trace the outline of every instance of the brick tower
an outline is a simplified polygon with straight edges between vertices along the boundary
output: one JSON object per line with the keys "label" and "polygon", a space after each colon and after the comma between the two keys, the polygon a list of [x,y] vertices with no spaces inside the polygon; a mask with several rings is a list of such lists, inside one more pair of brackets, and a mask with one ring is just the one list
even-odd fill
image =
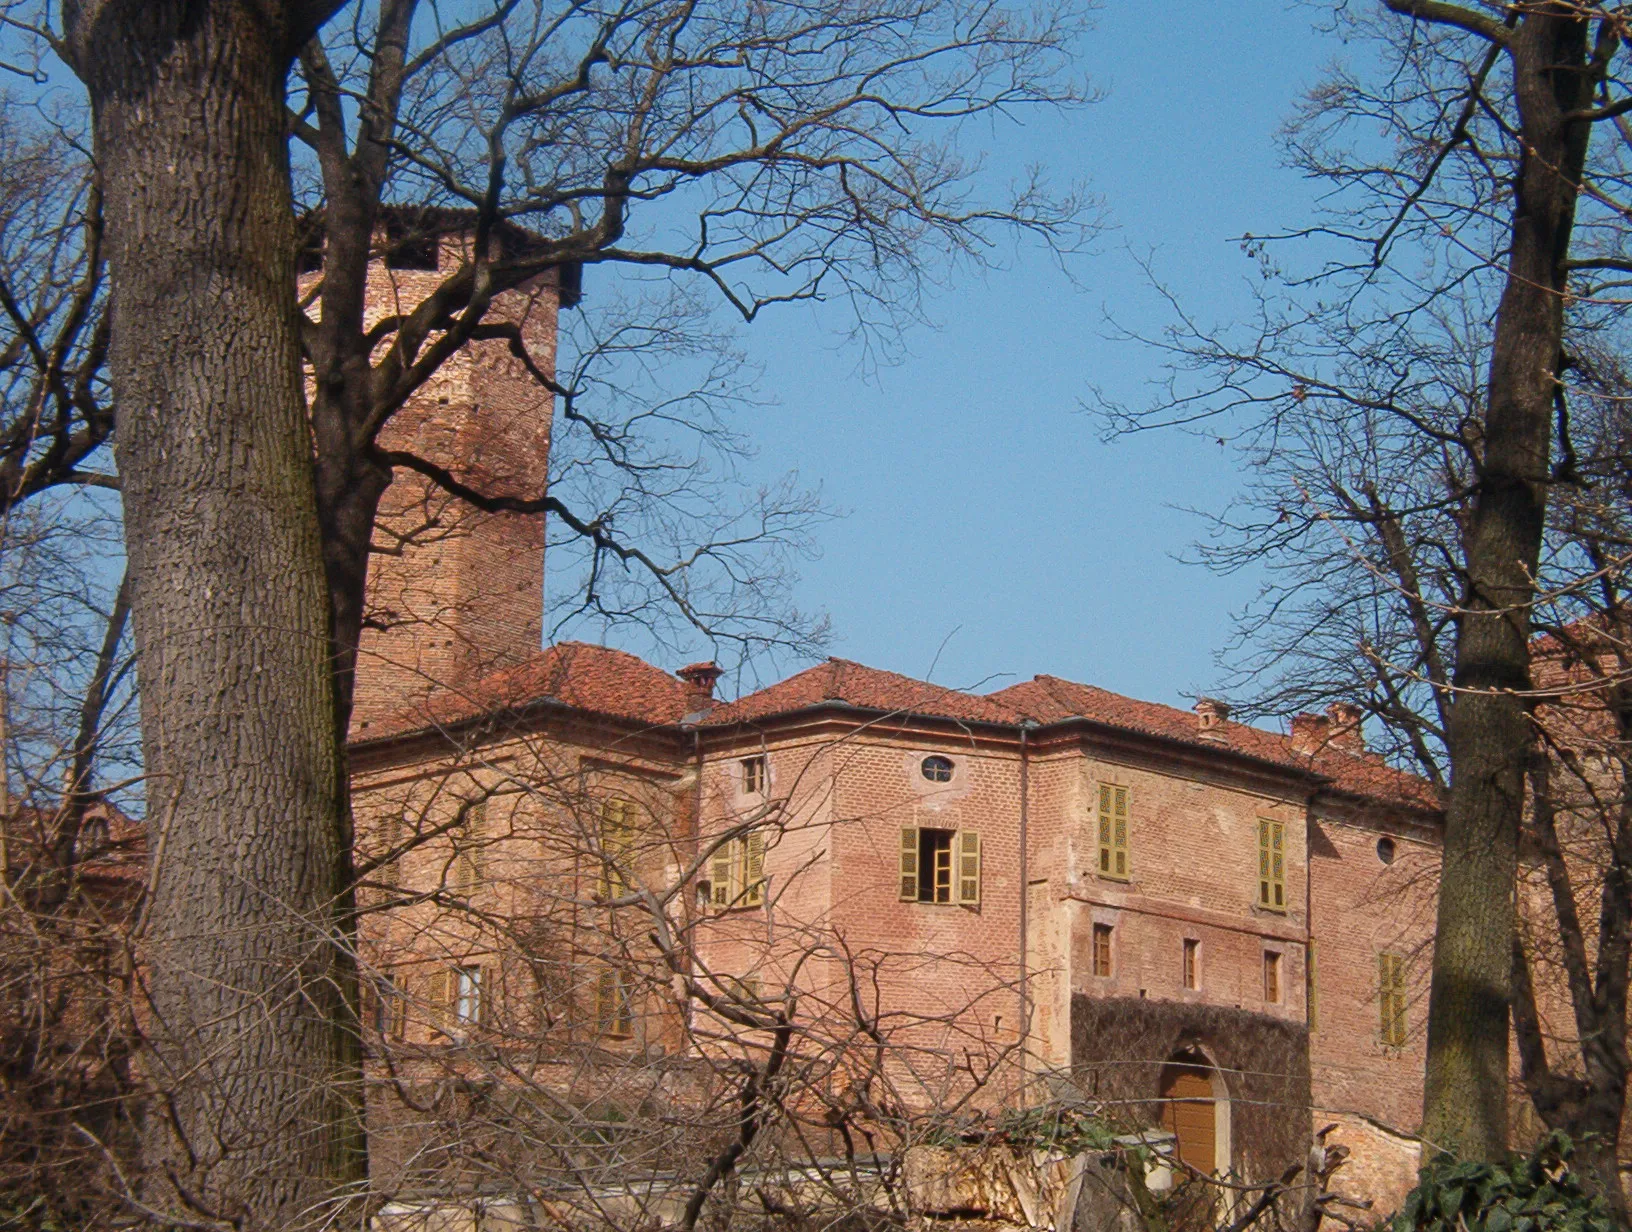
{"label": "brick tower", "polygon": [[[379,720],[411,710],[437,688],[459,689],[488,672],[523,661],[542,649],[544,514],[484,514],[441,491],[429,480],[401,468],[381,502],[373,539],[351,735],[362,739]],[[536,499],[546,489],[553,399],[502,341],[482,341],[462,349],[395,415],[382,434],[382,448],[416,453],[483,493]],[[383,257],[369,268],[368,320],[413,310],[460,261],[471,236],[454,221],[439,217],[421,234],[403,234],[400,220],[388,217]],[[558,311],[576,303],[576,267],[550,271],[495,298],[487,319],[518,323],[535,363],[546,373],[554,372]]]}

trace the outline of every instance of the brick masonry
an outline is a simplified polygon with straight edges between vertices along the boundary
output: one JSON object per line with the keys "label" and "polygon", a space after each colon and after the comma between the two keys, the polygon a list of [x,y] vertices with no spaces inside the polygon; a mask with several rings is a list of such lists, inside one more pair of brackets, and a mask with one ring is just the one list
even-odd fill
{"label": "brick masonry", "polygon": [[[367,966],[411,993],[401,1047],[452,1047],[443,972],[479,962],[497,1029],[653,1055],[695,1046],[695,1023],[638,914],[606,909],[605,801],[621,799],[638,821],[616,855],[629,881],[664,895],[670,926],[692,943],[690,973],[707,982],[750,981],[761,997],[797,992],[804,1013],[844,1023],[860,1008],[893,1042],[888,1080],[901,1100],[925,1106],[978,1086],[986,1104],[1072,1091],[1109,1096],[1136,1121],[1160,1117],[1157,1086],[1167,1062],[1201,1056],[1215,1067],[1224,1125],[1217,1166],[1263,1176],[1329,1121],[1356,1153],[1351,1183],[1379,1194],[1399,1194],[1415,1166],[1408,1136],[1420,1120],[1424,998],[1431,949],[1436,825],[1433,809],[1353,748],[1298,759],[1271,733],[1084,690],[1110,709],[1094,713],[1053,679],[979,699],[838,661],[725,707],[649,665],[630,666],[629,705],[583,704],[572,677],[615,653],[587,648],[534,697],[495,696],[491,672],[540,658],[544,518],[474,515],[411,476],[398,478],[383,507],[352,741],[360,847],[380,855],[418,836],[414,851],[376,871],[365,897],[412,892],[413,905],[367,916]],[[488,490],[534,497],[547,485],[551,398],[494,342],[465,351],[391,425],[387,446],[417,451]],[[979,833],[981,861],[979,904],[903,901],[899,881],[903,827]],[[764,834],[765,901],[716,910],[698,892],[722,835]],[[558,290],[549,276],[500,299],[543,367],[553,366]],[[1101,784],[1129,793],[1128,876],[1112,879],[1098,870],[1096,805]],[[1383,1039],[1378,955],[1400,954],[1408,982],[1404,1043]],[[632,1028],[607,1038],[597,983],[609,963],[631,970]],[[1260,824],[1281,827],[1284,901],[1278,909],[1258,903]],[[378,270],[371,284],[376,315],[426,295],[435,273]],[[460,808],[485,798],[481,833],[454,824]],[[926,779],[922,761],[933,754],[953,764],[949,782]],[[752,791],[742,763],[763,757],[769,781]],[[1096,926],[1109,929],[1109,970],[1096,970]],[[1066,710],[1027,707],[1063,696]]]}

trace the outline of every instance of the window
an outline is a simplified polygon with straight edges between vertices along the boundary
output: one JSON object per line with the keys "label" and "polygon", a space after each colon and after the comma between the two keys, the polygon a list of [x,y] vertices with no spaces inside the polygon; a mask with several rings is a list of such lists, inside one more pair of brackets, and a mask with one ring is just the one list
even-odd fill
{"label": "window", "polygon": [[[400,814],[390,814],[383,820],[382,831],[381,857],[387,856],[396,851],[402,844],[403,819]],[[386,886],[395,887],[399,884],[400,866],[400,858],[393,858],[380,865],[375,874],[379,881]]]}
{"label": "window", "polygon": [[456,843],[454,866],[454,889],[467,894],[479,888],[482,882],[487,832],[487,809],[485,800],[472,803],[467,807],[462,836]]}
{"label": "window", "polygon": [[1129,788],[1108,784],[1101,784],[1099,790],[1098,829],[1098,858],[1100,875],[1108,878],[1125,880],[1130,876],[1129,845]]}
{"label": "window", "polygon": [[110,842],[110,828],[106,818],[97,816],[87,818],[81,826],[77,840],[77,857],[81,859],[91,859],[105,852]]}
{"label": "window", "polygon": [[386,242],[385,265],[391,269],[414,270],[437,270],[439,265],[439,235],[427,229],[425,221],[404,211],[394,211],[386,217]]}
{"label": "window", "polygon": [[1393,863],[1396,857],[1396,845],[1394,840],[1388,837],[1384,837],[1379,839],[1376,845],[1376,853],[1380,862],[1385,865],[1389,865]]}
{"label": "window", "polygon": [[1286,910],[1284,868],[1284,823],[1260,818],[1258,832],[1259,860],[1258,893],[1258,906],[1281,912]]}
{"label": "window", "polygon": [[1281,999],[1281,954],[1273,951],[1265,951],[1263,955],[1263,998],[1266,1003],[1279,1003]]}
{"label": "window", "polygon": [[767,759],[762,755],[741,760],[743,791],[748,794],[764,794],[768,786]]}
{"label": "window", "polygon": [[477,965],[456,967],[453,971],[453,1018],[456,1026],[469,1029],[487,1025],[487,1007],[483,992],[483,968]]}
{"label": "window", "polygon": [[1406,1043],[1406,1009],[1405,958],[1397,953],[1384,952],[1379,955],[1379,991],[1381,1039],[1385,1045],[1399,1047]]}
{"label": "window", "polygon": [[1113,930],[1111,925],[1095,923],[1093,927],[1092,938],[1093,942],[1092,957],[1093,974],[1097,977],[1108,978],[1112,976],[1112,946]]}
{"label": "window", "polygon": [[899,896],[902,901],[979,906],[981,899],[982,871],[981,837],[977,831],[902,827],[899,865],[900,883]]}
{"label": "window", "polygon": [[1187,938],[1183,940],[1182,963],[1182,984],[1185,989],[1194,990],[1199,988],[1199,972],[1198,968],[1199,950],[1199,940]]}
{"label": "window", "polygon": [[1316,1030],[1318,1025],[1316,982],[1316,942],[1311,938],[1306,945],[1305,964],[1306,986],[1306,1004],[1307,1026],[1310,1031]]}
{"label": "window", "polygon": [[949,783],[953,776],[954,766],[952,761],[944,756],[933,755],[924,758],[920,764],[921,773],[926,780],[937,783]]}
{"label": "window", "polygon": [[621,896],[631,889],[631,874],[636,845],[633,803],[619,798],[610,798],[603,801],[601,807],[600,845],[601,864],[598,895],[604,900]]}
{"label": "window", "polygon": [[721,843],[710,860],[709,900],[712,905],[723,909],[762,906],[765,900],[765,835],[761,832],[753,832]]}
{"label": "window", "polygon": [[310,226],[301,237],[297,260],[297,275],[322,271],[324,260],[325,233],[322,227]]}
{"label": "window", "polygon": [[375,982],[373,1009],[373,1027],[381,1036],[396,1040],[404,1039],[406,1024],[406,1006],[404,992],[401,985],[395,976],[383,975]]}
{"label": "window", "polygon": [[598,974],[596,989],[596,1018],[600,1035],[611,1038],[630,1038],[633,1033],[633,1012],[630,986],[624,972],[612,967],[604,967]]}

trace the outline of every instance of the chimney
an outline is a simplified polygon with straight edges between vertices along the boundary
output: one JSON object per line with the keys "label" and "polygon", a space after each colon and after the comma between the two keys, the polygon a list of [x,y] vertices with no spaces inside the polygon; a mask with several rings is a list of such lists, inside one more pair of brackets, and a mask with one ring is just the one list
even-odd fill
{"label": "chimney", "polygon": [[1231,709],[1228,704],[1220,700],[1203,697],[1197,700],[1194,709],[1198,716],[1200,733],[1202,738],[1222,743],[1226,740],[1223,728]]}
{"label": "chimney", "polygon": [[713,694],[714,688],[723,672],[712,660],[688,665],[678,670],[675,674],[687,685],[687,700],[693,712],[706,710],[718,703]]}
{"label": "chimney", "polygon": [[1325,716],[1303,712],[1292,717],[1290,743],[1294,752],[1306,755],[1313,755],[1323,750],[1329,740],[1329,719]]}
{"label": "chimney", "polygon": [[1367,750],[1361,722],[1363,715],[1361,707],[1353,703],[1335,702],[1327,706],[1326,715],[1330,730],[1328,738],[1333,747],[1356,756],[1363,756]]}

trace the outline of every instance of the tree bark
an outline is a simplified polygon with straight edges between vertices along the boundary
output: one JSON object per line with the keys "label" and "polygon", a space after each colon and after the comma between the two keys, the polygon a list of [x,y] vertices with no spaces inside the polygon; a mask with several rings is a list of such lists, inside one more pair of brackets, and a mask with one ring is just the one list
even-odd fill
{"label": "tree bark", "polygon": [[1447,738],[1451,775],[1429,1016],[1424,1135],[1432,1146],[1469,1159],[1500,1160],[1507,1149],[1508,1023],[1518,836],[1524,808],[1524,776],[1535,741],[1526,695],[1530,682],[1530,611],[1543,528],[1552,421],[1563,342],[1565,267],[1590,124],[1569,114],[1590,105],[1596,77],[1587,21],[1562,2],[1533,6],[1507,36],[1524,154],[1517,170],[1509,270],[1497,315],[1490,374],[1483,462],[1468,533],[1468,593],[1458,622],[1453,685],[1457,690]]}
{"label": "tree bark", "polygon": [[345,942],[349,852],[341,758],[328,653],[327,596],[303,393],[296,316],[293,218],[285,126],[285,79],[295,51],[336,5],[315,0],[70,0],[62,11],[69,59],[89,90],[106,201],[113,340],[110,352],[139,670],[154,890],[141,949],[148,998],[145,1078],[154,1088],[144,1146],[143,1206],[198,1225],[287,1230],[335,1220],[341,1189],[364,1174],[354,976]]}

